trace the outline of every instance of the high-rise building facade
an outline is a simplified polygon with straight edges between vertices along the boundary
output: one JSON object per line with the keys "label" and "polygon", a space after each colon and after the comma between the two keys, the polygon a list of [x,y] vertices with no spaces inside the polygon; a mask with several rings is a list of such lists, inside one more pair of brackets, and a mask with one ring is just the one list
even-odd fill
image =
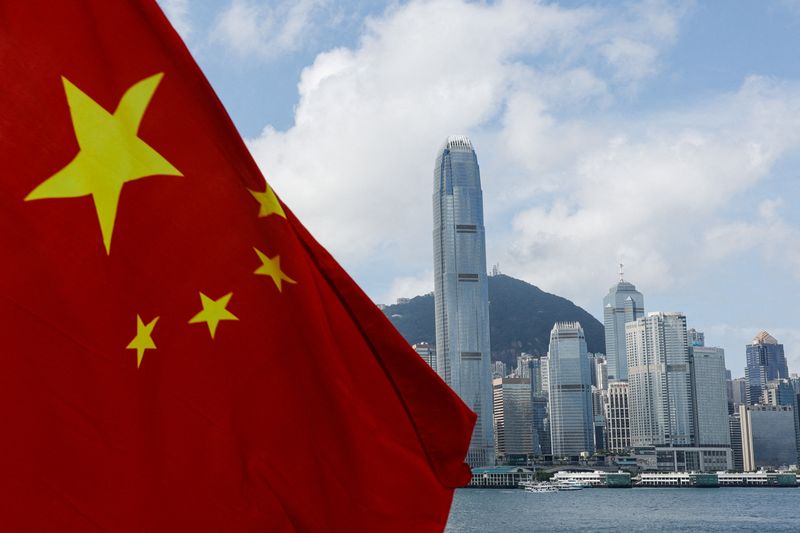
{"label": "high-rise building facade", "polygon": [[548,392],[542,378],[548,369],[542,367],[541,361],[547,358],[535,357],[530,362],[532,419],[533,430],[532,435],[532,443],[534,455],[551,455],[548,410]]}
{"label": "high-rise building facade", "polygon": [[695,444],[694,433],[694,422],[689,353],[687,342],[686,317],[680,313],[651,313],[646,317],[626,324],[626,339],[628,360],[629,408],[631,423],[631,446],[690,446]]}
{"label": "high-rise building facade", "polygon": [[730,446],[730,434],[728,418],[727,386],[724,350],[720,348],[695,345],[690,347],[693,408],[695,427],[695,438],[698,446],[710,446],[721,447]]}
{"label": "high-rise building facade", "polygon": [[759,403],[767,381],[781,378],[788,379],[789,377],[787,362],[784,352],[784,347],[775,338],[765,331],[760,331],[753,340],[752,344],[746,346],[746,362],[745,377],[747,381],[747,403],[751,405]]}
{"label": "high-rise building facade", "polygon": [[625,281],[620,270],[620,278],[618,283],[611,288],[603,300],[607,370],[607,380],[615,380],[628,379],[628,370],[626,350],[625,324],[644,316],[644,304],[643,295],[637,291],[634,285]]}
{"label": "high-rise building facade", "polygon": [[690,347],[705,347],[705,340],[704,333],[693,328],[689,328],[687,332],[687,342]]}
{"label": "high-rise building facade", "polygon": [[475,152],[469,139],[463,136],[450,136],[437,154],[434,172],[433,216],[435,321],[436,337],[437,372],[478,416],[466,461],[472,466],[492,465],[495,459],[492,413],[492,393],[490,351],[488,290],[482,196],[479,168]]}
{"label": "high-rise building facade", "polygon": [[493,379],[494,423],[497,456],[507,463],[514,464],[524,463],[528,456],[534,454],[532,438],[532,421],[531,386],[530,378],[506,378]]}
{"label": "high-rise building facade", "polygon": [[732,453],[733,469],[737,471],[744,471],[742,442],[741,421],[738,406],[735,413],[729,416],[729,429]]}
{"label": "high-rise building facade", "polygon": [[554,457],[578,457],[583,453],[593,453],[593,426],[590,366],[584,332],[579,323],[575,322],[556,323],[551,332],[549,348],[549,414],[551,441],[551,450]]}
{"label": "high-rise building facade", "polygon": [[616,452],[621,452],[631,448],[628,382],[624,381],[610,381],[608,385],[606,397],[605,413],[606,423],[606,446],[608,450]]}
{"label": "high-rise building facade", "polygon": [[594,359],[594,375],[595,377],[593,383],[598,389],[606,389],[608,384],[608,365],[605,356],[597,354]]}
{"label": "high-rise building facade", "polygon": [[741,425],[743,465],[745,471],[752,471],[761,468],[770,468],[774,469],[795,464],[797,459],[797,451],[795,435],[795,418],[794,409],[790,406],[760,405],[740,405],[739,417]]}

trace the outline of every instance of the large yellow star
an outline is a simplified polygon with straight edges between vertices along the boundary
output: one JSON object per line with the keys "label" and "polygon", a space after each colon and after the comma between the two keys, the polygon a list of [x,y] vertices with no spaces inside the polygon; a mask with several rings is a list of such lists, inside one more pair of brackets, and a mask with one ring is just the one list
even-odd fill
{"label": "large yellow star", "polygon": [[256,248],[253,249],[255,251],[262,263],[262,265],[256,269],[254,273],[257,275],[266,275],[271,277],[279,291],[282,291],[282,280],[293,284],[297,282],[292,279],[283,272],[280,267],[280,256],[276,255],[274,258],[270,258]]}
{"label": "large yellow star", "polygon": [[127,349],[133,349],[137,350],[137,368],[139,368],[145,351],[147,349],[156,349],[156,346],[152,338],[152,332],[159,318],[160,317],[156,317],[146,325],[137,313],[137,333],[133,340],[128,344]]}
{"label": "large yellow star", "polygon": [[142,118],[164,73],[159,73],[136,83],[124,93],[113,115],[65,78],[62,79],[78,144],[81,149],[70,163],[36,187],[24,200],[33,200],[51,198],[70,198],[91,195],[95,205],[105,248],[109,255],[114,224],[121,191],[124,183],[155,175],[182,176],[181,172],[141,139],[137,135]]}
{"label": "large yellow star", "polygon": [[266,184],[266,188],[264,192],[255,191],[251,189],[248,189],[251,194],[258,202],[260,206],[258,217],[266,217],[272,214],[275,214],[286,219],[285,213],[281,205],[269,184]]}
{"label": "large yellow star", "polygon": [[240,320],[229,311],[226,308],[232,296],[232,292],[216,300],[211,299],[201,292],[199,292],[203,309],[188,321],[190,324],[206,322],[212,339],[214,338],[217,327],[220,321],[229,320]]}

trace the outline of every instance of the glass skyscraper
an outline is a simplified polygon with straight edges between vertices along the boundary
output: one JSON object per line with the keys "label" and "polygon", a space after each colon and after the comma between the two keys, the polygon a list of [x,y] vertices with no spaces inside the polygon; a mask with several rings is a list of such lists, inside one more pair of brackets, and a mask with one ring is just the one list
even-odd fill
{"label": "glass skyscraper", "polygon": [[591,366],[587,354],[587,347],[583,330],[578,322],[556,323],[551,332],[549,348],[549,390],[551,449],[553,456],[575,458],[585,452],[591,454],[594,450],[594,437],[591,383]]}
{"label": "glass skyscraper", "polygon": [[[690,346],[693,405],[695,421],[696,442],[698,446],[714,446],[725,447],[730,446],[730,433],[729,429],[724,350],[722,348],[699,346]],[[690,340],[693,335],[689,334]]]}
{"label": "glass skyscraper", "polygon": [[623,380],[628,378],[628,371],[626,349],[625,324],[644,316],[644,304],[643,295],[637,291],[634,285],[623,280],[621,271],[619,282],[611,288],[603,300],[607,371],[607,380]]}
{"label": "glass skyscraper", "polygon": [[775,338],[765,331],[761,331],[746,348],[746,363],[745,376],[747,383],[747,403],[751,405],[758,404],[768,381],[776,379],[789,379],[787,362],[784,352],[784,348]]}
{"label": "glass skyscraper", "polygon": [[436,349],[438,373],[478,416],[466,461],[472,466],[494,465],[495,457],[492,415],[492,386],[491,382],[488,291],[482,197],[479,168],[475,152],[469,139],[464,136],[449,136],[439,152],[434,169],[433,220]]}

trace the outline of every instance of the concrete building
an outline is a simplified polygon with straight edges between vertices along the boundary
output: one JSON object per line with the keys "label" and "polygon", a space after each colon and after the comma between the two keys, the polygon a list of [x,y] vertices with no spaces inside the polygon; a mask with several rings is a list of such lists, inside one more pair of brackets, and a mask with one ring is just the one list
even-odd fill
{"label": "concrete building", "polygon": [[733,469],[739,472],[744,470],[742,442],[742,437],[740,416],[737,407],[737,412],[729,416],[728,420],[729,424],[729,430],[731,443],[733,464]]}
{"label": "concrete building", "polygon": [[482,196],[479,168],[475,152],[469,139],[463,136],[450,136],[438,152],[434,172],[433,216],[434,284],[437,372],[477,415],[477,419],[466,460],[473,467],[494,464],[495,457],[492,415],[493,408],[490,352],[488,290]]}
{"label": "concrete building", "polygon": [[606,427],[606,443],[607,449],[616,452],[621,452],[631,448],[628,384],[626,381],[609,381],[606,397],[605,413]]}
{"label": "concrete building", "polygon": [[740,405],[739,417],[741,426],[743,465],[744,471],[753,471],[761,468],[774,469],[795,464],[797,460],[797,451],[795,431],[795,416],[794,409],[790,406],[758,405]]}
{"label": "concrete building", "polygon": [[724,350],[720,348],[700,346],[690,346],[691,360],[692,392],[695,432],[695,441],[698,446],[730,446],[730,435],[728,421],[727,387],[725,373],[725,361]]}
{"label": "concrete building", "polygon": [[593,428],[594,450],[603,450],[607,448],[606,443],[606,434],[605,407],[607,392],[606,390],[592,386],[592,406]]}
{"label": "concrete building", "polygon": [[690,361],[687,339],[685,315],[678,313],[651,313],[646,317],[626,324],[626,334],[628,361],[629,395],[629,408],[631,423],[631,446],[691,446],[695,444]]}
{"label": "concrete building", "polygon": [[733,404],[736,412],[738,412],[738,406],[747,403],[747,378],[735,378],[731,380],[731,392]]}
{"label": "concrete building", "polygon": [[594,453],[590,367],[583,328],[576,322],[555,323],[551,332],[549,348],[549,415],[552,453],[554,457],[578,458],[583,453]]}
{"label": "concrete building", "polygon": [[610,288],[609,292],[603,299],[607,370],[607,379],[612,380],[628,379],[628,366],[627,362],[625,324],[635,320],[644,315],[644,302],[642,294],[638,292],[633,284],[623,281],[622,265],[620,265],[620,273],[619,282]]}
{"label": "concrete building", "polygon": [[494,379],[493,384],[495,446],[497,457],[507,464],[525,464],[528,456],[534,454],[532,439],[532,424],[531,383],[529,378],[506,378]]}
{"label": "concrete building", "polygon": [[436,354],[435,347],[426,342],[422,342],[411,345],[412,347],[429,366],[434,370],[436,370]]}

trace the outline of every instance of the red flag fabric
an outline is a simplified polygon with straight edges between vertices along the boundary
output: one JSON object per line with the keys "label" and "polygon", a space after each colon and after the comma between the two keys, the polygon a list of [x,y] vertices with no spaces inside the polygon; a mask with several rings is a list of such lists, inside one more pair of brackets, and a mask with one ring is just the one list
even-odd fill
{"label": "red flag fabric", "polygon": [[185,47],[154,2],[97,0],[54,2],[31,0],[0,5],[0,251],[0,330],[3,336],[0,351],[0,527],[4,530],[167,530],[432,531],[444,528],[454,489],[470,479],[464,460],[475,416],[410,348],[381,313],[268,188],[225,111]]}

